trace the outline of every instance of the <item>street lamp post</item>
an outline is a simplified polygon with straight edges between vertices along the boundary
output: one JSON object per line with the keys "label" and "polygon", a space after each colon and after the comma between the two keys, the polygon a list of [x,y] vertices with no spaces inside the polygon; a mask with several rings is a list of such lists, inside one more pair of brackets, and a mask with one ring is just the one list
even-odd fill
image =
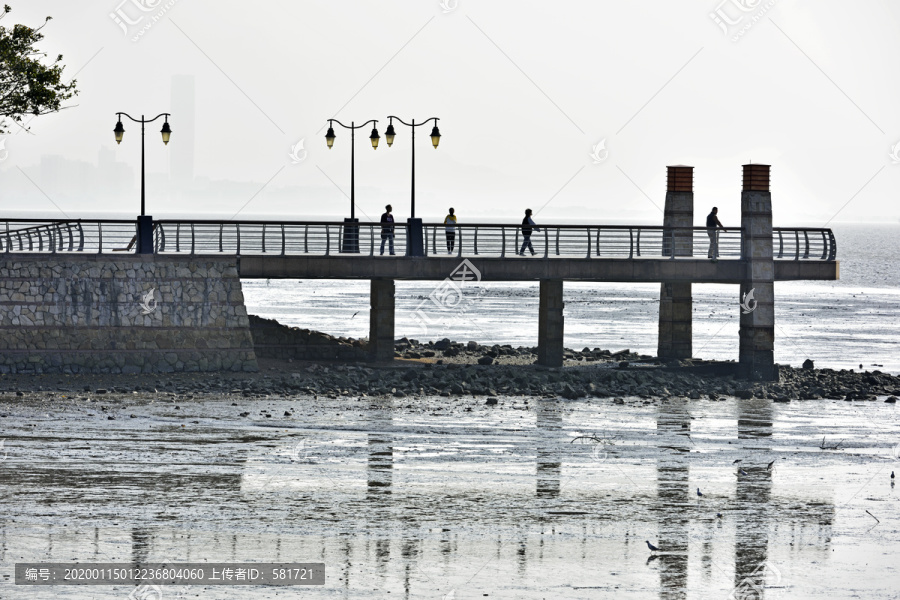
{"label": "street lamp post", "polygon": [[333,145],[336,137],[333,127],[334,122],[351,131],[351,211],[350,218],[345,218],[344,234],[342,240],[341,252],[348,253],[359,253],[359,231],[358,220],[355,216],[355,130],[366,127],[370,123],[374,123],[371,135],[369,136],[373,149],[377,149],[380,138],[376,126],[378,120],[370,120],[357,127],[352,120],[350,127],[335,119],[329,119],[329,127],[325,137],[329,150]]}
{"label": "street lamp post", "polygon": [[431,137],[433,147],[437,149],[441,136],[437,124],[439,118],[433,117],[418,123],[413,119],[409,124],[395,116],[389,116],[389,125],[385,133],[386,140],[389,147],[392,146],[396,134],[393,125],[393,120],[396,119],[402,124],[412,128],[412,144],[411,206],[410,215],[407,221],[408,225],[408,256],[424,256],[424,240],[422,219],[415,217],[415,128],[426,124],[430,121],[434,121]]}
{"label": "street lamp post", "polygon": [[141,124],[142,145],[141,150],[141,213],[138,217],[137,254],[153,254],[153,223],[152,216],[145,215],[145,125],[156,120],[161,117],[165,117],[164,124],[160,132],[165,146],[169,143],[171,131],[168,121],[169,113],[162,113],[151,119],[145,119],[143,114],[140,119],[136,119],[123,112],[117,112],[118,119],[114,131],[116,143],[121,144],[125,131],[121,119],[123,114],[134,122]]}

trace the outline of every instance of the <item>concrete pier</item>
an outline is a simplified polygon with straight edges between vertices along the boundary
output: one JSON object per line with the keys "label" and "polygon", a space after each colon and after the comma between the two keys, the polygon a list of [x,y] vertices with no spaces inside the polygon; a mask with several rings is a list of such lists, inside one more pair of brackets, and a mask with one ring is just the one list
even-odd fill
{"label": "concrete pier", "polygon": [[[660,294],[658,341],[658,356],[663,359],[683,359],[692,357],[692,283],[666,281],[661,284]],[[693,166],[667,166],[667,188],[664,211],[664,227],[672,229],[671,237],[663,242],[663,256],[689,257],[693,255],[693,223],[694,217]]]}
{"label": "concrete pier", "polygon": [[773,255],[772,216],[772,205],[770,187],[770,165],[749,164],[743,166],[743,184],[741,203],[744,252],[746,271],[745,279],[740,283],[740,308],[739,371],[741,376],[749,380],[766,381],[776,379],[774,363],[774,289],[775,271]]}
{"label": "concrete pier", "polygon": [[393,279],[372,279],[370,283],[370,324],[369,349],[373,361],[393,361],[394,351],[395,311],[395,285]]}
{"label": "concrete pier", "polygon": [[558,367],[563,365],[564,349],[563,283],[562,279],[540,280],[540,287],[538,337],[538,364],[553,367]]}

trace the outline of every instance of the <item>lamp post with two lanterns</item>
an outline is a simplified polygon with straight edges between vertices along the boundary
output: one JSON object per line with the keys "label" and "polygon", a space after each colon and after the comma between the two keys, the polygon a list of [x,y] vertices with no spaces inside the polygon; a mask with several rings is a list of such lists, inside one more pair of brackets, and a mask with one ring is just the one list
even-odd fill
{"label": "lamp post with two lanterns", "polygon": [[348,253],[359,253],[359,231],[358,220],[355,216],[355,130],[366,127],[369,123],[374,123],[372,131],[369,137],[373,149],[377,149],[380,138],[377,128],[377,120],[370,120],[358,126],[352,120],[350,127],[335,119],[329,119],[329,126],[326,136],[327,148],[332,149],[336,137],[333,126],[333,122],[351,131],[351,206],[350,217],[344,219],[345,225],[342,239],[341,252]]}
{"label": "lamp post with two lanterns", "polygon": [[411,142],[412,154],[411,199],[411,205],[410,216],[407,221],[408,225],[408,256],[424,256],[424,239],[422,219],[415,217],[415,128],[434,121],[431,136],[433,147],[437,150],[441,136],[437,123],[440,118],[433,117],[418,123],[413,119],[409,124],[398,117],[389,115],[389,125],[385,132],[385,136],[388,146],[392,146],[396,134],[393,124],[394,119],[412,129],[412,138]]}
{"label": "lamp post with two lanterns", "polygon": [[156,120],[161,117],[166,117],[161,132],[163,144],[168,145],[172,131],[168,123],[169,113],[162,113],[151,119],[145,119],[143,114],[139,120],[123,112],[117,112],[118,119],[114,131],[116,143],[121,144],[125,131],[122,121],[122,115],[141,125],[142,144],[141,149],[141,213],[138,217],[137,254],[153,254],[153,240],[152,236],[153,226],[152,216],[146,216],[145,211],[145,145],[144,141],[145,135],[145,125]]}

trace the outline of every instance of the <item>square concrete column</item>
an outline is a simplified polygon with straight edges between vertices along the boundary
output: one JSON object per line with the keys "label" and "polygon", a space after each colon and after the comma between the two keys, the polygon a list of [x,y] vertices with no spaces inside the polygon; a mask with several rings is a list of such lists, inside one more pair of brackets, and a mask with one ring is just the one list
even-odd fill
{"label": "square concrete column", "polygon": [[[693,185],[693,167],[679,165],[667,167],[667,189],[664,212],[664,225],[666,232],[663,241],[663,256],[672,257],[693,256],[693,232],[694,208]],[[670,283],[662,282],[661,286],[659,312],[658,357],[665,359],[683,359],[692,357],[692,287],[690,283]]]}
{"label": "square concrete column", "polygon": [[741,376],[747,379],[759,381],[773,381],[776,377],[774,362],[774,273],[772,227],[772,207],[770,187],[770,165],[743,165],[743,189],[741,197],[743,240],[743,258],[746,265],[745,278],[740,285],[740,322],[739,371]]}
{"label": "square concrete column", "polygon": [[562,366],[564,350],[563,339],[564,332],[563,301],[563,280],[540,280],[539,318],[538,364],[555,367]]}
{"label": "square concrete column", "polygon": [[394,281],[389,279],[372,279],[370,289],[370,296],[371,302],[370,317],[369,351],[373,361],[393,361],[394,353],[395,313],[395,288]]}

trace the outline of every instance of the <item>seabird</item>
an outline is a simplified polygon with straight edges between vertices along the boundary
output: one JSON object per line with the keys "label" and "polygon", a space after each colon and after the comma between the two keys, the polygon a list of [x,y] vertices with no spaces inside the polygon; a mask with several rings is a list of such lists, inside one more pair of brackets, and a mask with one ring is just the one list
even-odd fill
{"label": "seabird", "polygon": [[652,545],[648,540],[645,540],[647,545],[650,550],[654,552],[659,550],[656,546]]}
{"label": "seabird", "polygon": [[769,462],[766,468],[767,471],[769,471],[773,468],[774,464],[777,459],[777,458],[770,462]]}
{"label": "seabird", "polygon": [[740,468],[739,469],[739,473],[742,475],[748,475],[748,473],[744,470]]}
{"label": "seabird", "polygon": [[732,464],[738,464],[742,462],[742,459],[735,459]]}
{"label": "seabird", "polygon": [[702,497],[703,495],[699,489],[699,487],[698,486],[696,493],[698,497]]}

